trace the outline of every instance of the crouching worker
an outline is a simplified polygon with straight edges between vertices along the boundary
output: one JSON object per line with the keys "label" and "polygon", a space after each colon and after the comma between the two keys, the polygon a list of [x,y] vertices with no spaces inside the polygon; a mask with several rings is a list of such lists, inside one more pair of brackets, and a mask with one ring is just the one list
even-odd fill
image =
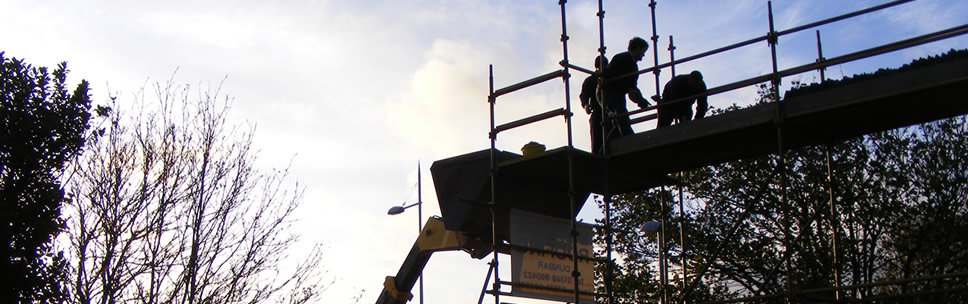
{"label": "crouching worker", "polygon": [[706,91],[706,86],[703,80],[702,74],[698,71],[694,71],[689,74],[674,76],[664,87],[662,98],[658,101],[657,128],[670,126],[674,120],[679,123],[693,119],[692,105],[696,103],[696,108],[695,119],[704,118],[708,109],[707,97],[703,96],[687,100],[683,100],[675,104],[667,104],[678,99],[702,93]]}

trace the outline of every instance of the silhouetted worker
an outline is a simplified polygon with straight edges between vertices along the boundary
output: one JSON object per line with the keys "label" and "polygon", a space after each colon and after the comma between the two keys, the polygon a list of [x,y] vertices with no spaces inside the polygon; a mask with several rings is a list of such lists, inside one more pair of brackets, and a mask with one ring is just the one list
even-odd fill
{"label": "silhouetted worker", "polygon": [[[643,108],[652,106],[643,96],[641,92],[637,87],[638,73],[637,62],[641,60],[650,46],[643,38],[635,37],[629,40],[628,51],[616,54],[604,72],[606,83],[604,87],[604,101],[606,113],[610,115],[623,114],[628,113],[625,96],[628,95],[631,100]],[[609,130],[605,140],[616,137],[635,133],[631,128],[629,116],[622,116],[613,121],[606,123],[606,130]],[[616,78],[631,73],[635,74],[622,78]]]}
{"label": "silhouetted worker", "polygon": [[696,103],[696,112],[695,119],[703,118],[708,110],[707,97],[703,96],[689,100],[684,100],[676,104],[665,106],[661,105],[672,101],[701,93],[706,91],[706,86],[703,80],[702,74],[698,71],[694,71],[686,75],[678,75],[672,78],[664,87],[662,98],[659,102],[657,117],[657,128],[668,126],[675,120],[679,123],[692,120],[692,106]]}
{"label": "silhouetted worker", "polygon": [[[582,106],[589,115],[589,121],[591,137],[591,152],[597,154],[601,154],[603,133],[602,128],[602,98],[598,92],[599,79],[599,75],[589,75],[582,83],[581,91],[579,96]],[[607,57],[603,56],[596,57],[594,65],[597,72],[601,73],[608,64]]]}

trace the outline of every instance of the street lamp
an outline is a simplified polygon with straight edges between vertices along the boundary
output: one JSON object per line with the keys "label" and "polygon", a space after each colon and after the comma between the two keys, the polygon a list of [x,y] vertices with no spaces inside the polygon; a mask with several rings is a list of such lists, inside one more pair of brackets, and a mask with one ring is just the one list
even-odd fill
{"label": "street lamp", "polygon": [[[413,204],[404,206],[405,205],[395,206],[391,207],[388,211],[388,215],[395,215],[403,213],[407,209],[412,207],[417,206],[418,214],[418,236],[422,229],[422,209],[421,182],[421,178],[420,165],[418,160],[418,181],[417,186],[418,198],[418,202]],[[419,303],[423,304],[424,302],[423,282],[422,269],[421,269],[419,277]]]}
{"label": "street lamp", "polygon": [[640,226],[640,230],[644,232],[648,232],[653,233],[659,232],[661,227],[661,223],[657,221],[652,220],[645,223],[644,223]]}
{"label": "street lamp", "polygon": [[391,207],[388,211],[388,215],[395,215],[403,213],[405,210],[411,207],[418,206],[420,205],[420,202],[405,206],[395,206]]}
{"label": "street lamp", "polygon": [[639,227],[640,231],[654,233],[658,233],[659,261],[661,289],[662,293],[662,303],[664,304],[668,303],[667,290],[667,272],[666,257],[663,229],[664,223],[653,220],[644,223]]}

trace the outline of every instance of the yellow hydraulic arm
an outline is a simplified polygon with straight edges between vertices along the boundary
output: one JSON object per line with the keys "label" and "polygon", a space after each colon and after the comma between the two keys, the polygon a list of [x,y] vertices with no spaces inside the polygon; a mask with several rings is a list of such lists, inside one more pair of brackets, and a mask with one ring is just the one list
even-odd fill
{"label": "yellow hydraulic arm", "polygon": [[462,232],[447,230],[442,219],[438,217],[431,217],[424,226],[408,255],[396,276],[387,276],[384,282],[384,288],[376,304],[404,304],[412,298],[410,291],[433,252],[443,251],[464,250],[477,260],[490,253],[491,245],[487,242],[471,238]]}

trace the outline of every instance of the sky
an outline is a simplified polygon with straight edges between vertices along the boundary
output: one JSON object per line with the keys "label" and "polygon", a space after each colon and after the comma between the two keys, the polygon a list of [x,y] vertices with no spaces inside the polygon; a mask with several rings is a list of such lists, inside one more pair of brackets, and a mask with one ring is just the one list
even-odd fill
{"label": "sky", "polygon": [[[488,67],[492,65],[496,89],[560,69],[562,23],[558,1],[481,1],[477,0],[353,1],[313,0],[269,1],[134,1],[0,0],[0,50],[34,65],[52,67],[67,60],[72,83],[89,80],[95,104],[106,104],[109,94],[131,101],[140,88],[169,80],[199,88],[218,87],[234,101],[231,116],[236,123],[256,126],[255,146],[262,169],[291,166],[292,177],[307,189],[294,229],[303,236],[292,259],[317,242],[326,248],[324,262],[327,279],[336,281],[323,293],[321,303],[373,303],[379,295],[385,276],[395,274],[417,235],[417,214],[413,208],[393,217],[385,212],[394,205],[416,203],[417,166],[421,165],[423,216],[440,215],[429,169],[433,161],[489,148]],[[668,36],[674,36],[676,59],[765,35],[769,30],[766,0],[713,1],[658,1],[656,23],[660,39],[639,64],[640,69],[653,65],[653,49],[657,49],[660,64],[669,61]],[[968,19],[968,0],[920,0],[819,28],[825,57],[829,58],[965,24]],[[463,252],[436,253],[425,269],[425,303],[472,303],[478,301],[490,258],[476,261]],[[771,73],[770,48],[765,42],[676,66],[679,74],[701,69],[709,88]],[[607,1],[604,39],[608,56],[624,51],[631,36],[652,37],[652,21],[647,1]],[[590,69],[599,47],[597,1],[567,1],[568,55],[571,63]],[[888,2],[867,0],[775,1],[772,6],[777,31]],[[498,124],[565,106],[564,83],[557,79],[499,98],[495,115]],[[828,79],[899,66],[922,56],[939,54],[953,48],[968,48],[968,37],[964,36],[828,68]],[[551,148],[567,145],[568,129],[562,119],[552,119],[499,135],[497,148],[517,153],[524,144],[535,140]],[[818,57],[815,28],[780,38],[777,51],[780,70],[813,62]],[[576,148],[589,150],[587,115],[579,109],[577,97],[583,73],[572,71],[570,102],[576,110],[571,130]],[[717,108],[753,103],[756,90],[748,88],[710,97],[710,105]],[[639,78],[639,87],[647,97],[657,93],[652,73]],[[813,71],[783,79],[817,82],[820,76]],[[590,203],[579,216],[588,222],[601,216]],[[654,121],[633,126],[638,133],[654,129]],[[539,301],[501,298],[503,302],[530,303]],[[659,77],[662,85],[672,74],[665,69]]]}

